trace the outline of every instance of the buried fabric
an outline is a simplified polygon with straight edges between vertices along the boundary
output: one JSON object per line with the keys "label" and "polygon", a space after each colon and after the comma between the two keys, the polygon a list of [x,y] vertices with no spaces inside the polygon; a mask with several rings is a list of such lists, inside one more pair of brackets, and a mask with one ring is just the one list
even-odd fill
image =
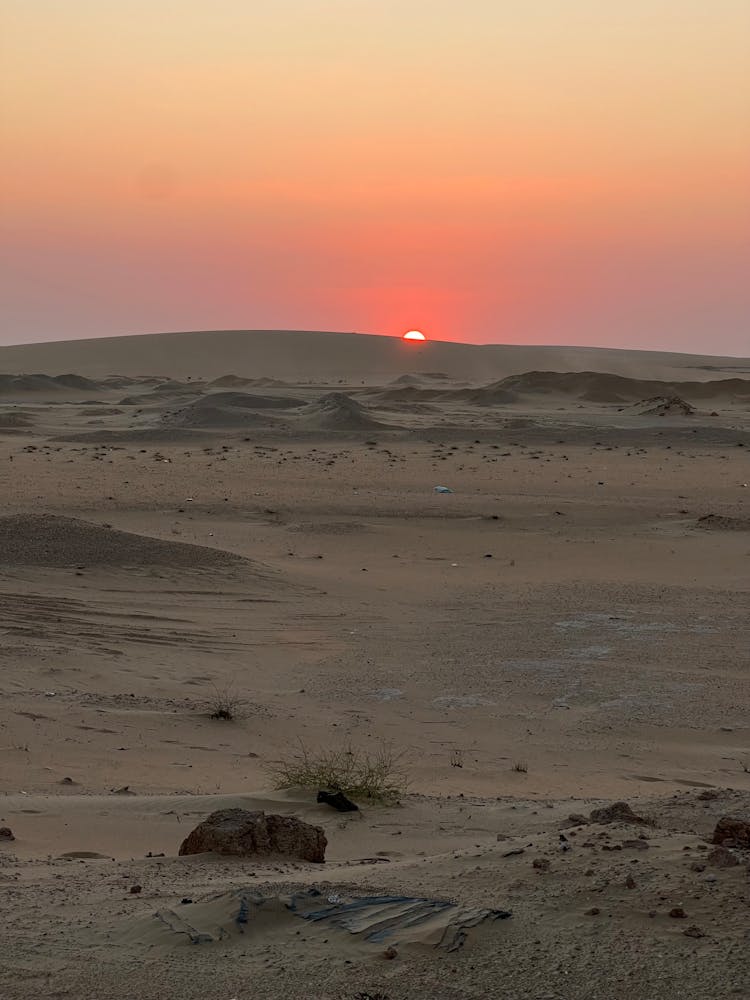
{"label": "buried fabric", "polygon": [[299,919],[356,936],[360,941],[374,946],[411,944],[456,951],[463,946],[471,930],[486,922],[509,918],[512,913],[504,910],[468,907],[440,900],[393,895],[355,897],[323,894],[314,888],[286,895],[265,895],[253,889],[239,889],[217,894],[191,907],[189,913],[163,909],[154,915],[158,925],[158,936],[164,944],[172,938],[175,944],[188,941],[194,944],[207,944],[274,927],[279,933]]}

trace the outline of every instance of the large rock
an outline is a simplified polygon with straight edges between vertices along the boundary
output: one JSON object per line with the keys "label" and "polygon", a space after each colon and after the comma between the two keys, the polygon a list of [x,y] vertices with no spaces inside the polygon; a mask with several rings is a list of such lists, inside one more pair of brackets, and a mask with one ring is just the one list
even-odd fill
{"label": "large rock", "polygon": [[284,856],[317,863],[324,863],[327,841],[323,829],[304,822],[292,816],[268,815],[261,811],[253,812],[238,808],[216,811],[194,829],[183,842],[179,850],[179,856],[211,852],[222,854],[245,856]]}
{"label": "large rock", "polygon": [[646,818],[635,814],[628,803],[623,801],[619,801],[610,805],[594,810],[590,813],[590,822],[604,825],[616,822],[650,826],[654,825],[652,820]]}
{"label": "large rock", "polygon": [[713,844],[746,848],[750,848],[750,822],[736,817],[725,816],[720,818],[716,825],[712,839]]}

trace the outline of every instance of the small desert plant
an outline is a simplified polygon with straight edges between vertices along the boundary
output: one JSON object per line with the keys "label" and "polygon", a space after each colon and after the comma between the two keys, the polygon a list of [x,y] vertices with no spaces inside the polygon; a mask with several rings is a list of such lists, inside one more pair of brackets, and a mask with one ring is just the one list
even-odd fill
{"label": "small desert plant", "polygon": [[373,751],[353,747],[350,743],[342,748],[312,750],[300,741],[298,753],[269,766],[277,789],[300,788],[340,792],[359,800],[367,799],[382,803],[393,803],[403,795],[408,785],[405,751],[398,751],[390,744],[382,743]]}
{"label": "small desert plant", "polygon": [[528,766],[527,762],[523,761],[516,761],[512,767],[513,771],[524,774],[528,772]]}
{"label": "small desert plant", "polygon": [[237,719],[245,703],[245,699],[241,695],[233,683],[229,682],[222,687],[212,684],[212,693],[208,700],[210,718],[219,720],[232,721]]}

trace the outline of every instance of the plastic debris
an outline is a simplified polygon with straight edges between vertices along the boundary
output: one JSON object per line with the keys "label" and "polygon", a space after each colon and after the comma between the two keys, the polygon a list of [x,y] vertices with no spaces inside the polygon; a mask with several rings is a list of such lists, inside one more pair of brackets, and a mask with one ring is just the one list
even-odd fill
{"label": "plastic debris", "polygon": [[436,485],[434,488],[434,492],[441,494],[452,494],[454,491],[450,488],[446,486],[442,485]]}

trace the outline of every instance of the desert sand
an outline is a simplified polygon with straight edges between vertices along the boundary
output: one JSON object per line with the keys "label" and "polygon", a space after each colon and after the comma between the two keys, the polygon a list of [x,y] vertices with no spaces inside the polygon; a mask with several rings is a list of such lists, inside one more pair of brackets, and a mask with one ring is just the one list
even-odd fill
{"label": "desert sand", "polygon": [[[249,1000],[253,998],[630,1000],[750,998],[750,851],[737,847],[717,859],[709,840],[720,816],[750,820],[750,359],[586,349],[419,344],[351,334],[222,330],[0,348],[0,583],[2,680],[0,822],[16,839],[0,841],[2,923],[1,997]],[[276,789],[272,769],[301,744],[311,748],[395,748],[409,782],[392,805],[361,801],[359,813],[336,813],[309,789]],[[476,924],[456,951],[439,946],[443,917],[396,932],[393,955],[364,931],[302,921],[286,904],[312,889],[333,900],[400,895],[512,914]],[[294,816],[324,828],[328,841],[325,866],[280,859],[177,855],[183,838],[215,809],[238,806]],[[585,822],[593,809],[624,799],[646,822]],[[230,689],[240,701],[234,720],[211,719],[216,692]],[[263,900],[243,934],[232,916],[245,890]],[[187,922],[216,938],[197,945],[180,928]]]}

